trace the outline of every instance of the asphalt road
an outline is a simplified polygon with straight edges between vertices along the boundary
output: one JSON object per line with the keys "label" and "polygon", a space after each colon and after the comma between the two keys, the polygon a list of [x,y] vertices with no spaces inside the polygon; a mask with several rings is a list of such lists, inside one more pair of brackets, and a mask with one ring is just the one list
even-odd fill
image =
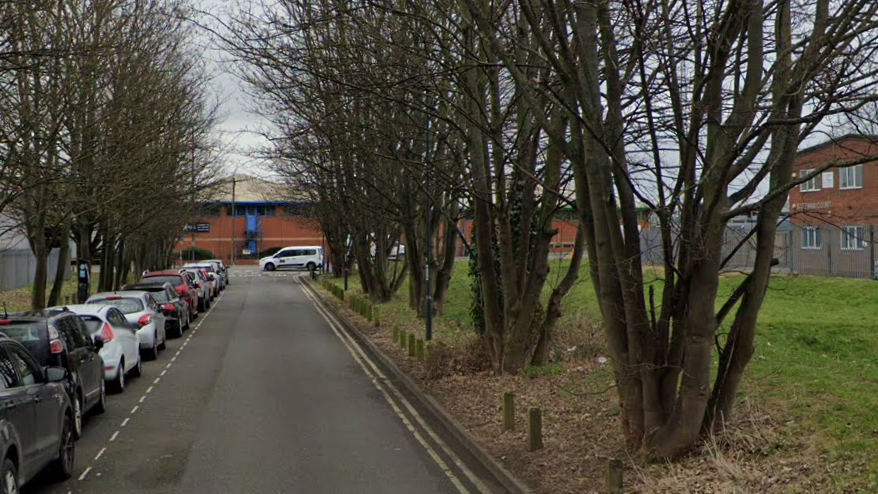
{"label": "asphalt road", "polygon": [[320,314],[291,274],[262,275],[239,267],[227,289],[208,315],[203,314],[182,339],[171,340],[157,361],[145,363],[143,377],[131,380],[124,394],[110,396],[107,413],[87,419],[83,438],[77,443],[76,474],[70,481],[57,485],[38,477],[24,489],[25,494],[88,493],[247,493],[300,493],[451,494],[471,491],[457,482],[452,459],[444,463],[409,427]]}

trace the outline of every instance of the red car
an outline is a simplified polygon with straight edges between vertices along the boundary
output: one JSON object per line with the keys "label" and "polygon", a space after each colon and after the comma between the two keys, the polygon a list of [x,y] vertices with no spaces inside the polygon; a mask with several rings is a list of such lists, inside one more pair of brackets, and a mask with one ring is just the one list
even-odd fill
{"label": "red car", "polygon": [[199,298],[198,291],[190,285],[190,281],[186,274],[170,270],[145,273],[139,283],[142,284],[162,284],[166,282],[171,283],[177,293],[187,304],[189,308],[190,316],[193,319],[197,317],[201,304]]}

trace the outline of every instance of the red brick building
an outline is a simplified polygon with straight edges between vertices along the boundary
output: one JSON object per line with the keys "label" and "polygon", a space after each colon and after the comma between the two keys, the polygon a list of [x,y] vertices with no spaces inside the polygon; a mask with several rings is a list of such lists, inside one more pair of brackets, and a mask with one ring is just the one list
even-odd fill
{"label": "red brick building", "polygon": [[[865,277],[871,275],[875,252],[873,245],[875,227],[878,223],[878,161],[868,161],[851,167],[829,169],[790,191],[789,200],[791,222],[794,228],[792,240],[793,254],[800,272],[811,274]],[[794,177],[800,177],[829,163],[848,163],[878,155],[878,136],[848,135],[800,150],[794,164]]]}
{"label": "red brick building", "polygon": [[316,222],[302,215],[307,201],[291,199],[295,196],[282,185],[249,176],[240,175],[223,181],[201,205],[201,216],[188,225],[186,233],[177,247],[178,251],[194,247],[212,252],[215,257],[230,263],[234,253],[234,262],[248,264],[255,263],[261,253],[274,248],[299,245],[322,245],[324,240],[322,232]]}

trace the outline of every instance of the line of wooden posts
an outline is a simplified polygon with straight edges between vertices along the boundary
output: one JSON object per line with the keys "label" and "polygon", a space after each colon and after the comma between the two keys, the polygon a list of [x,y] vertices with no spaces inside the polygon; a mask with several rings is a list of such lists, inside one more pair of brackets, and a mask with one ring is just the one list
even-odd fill
{"label": "line of wooden posts", "polygon": [[[379,307],[364,298],[352,295],[346,296],[344,291],[340,286],[325,280],[322,285],[331,293],[342,301],[347,300],[352,309],[377,327],[381,326]],[[427,348],[423,339],[396,326],[392,326],[392,341],[402,350],[407,352],[409,357],[424,361],[426,357]],[[529,452],[534,452],[543,448],[542,430],[542,413],[540,408],[533,407],[528,410],[528,435],[527,448]],[[610,459],[607,464],[606,485],[606,493],[611,494],[621,494],[623,490],[623,463],[617,459]],[[502,397],[502,419],[504,431],[515,431],[515,396],[513,392],[507,390]]]}

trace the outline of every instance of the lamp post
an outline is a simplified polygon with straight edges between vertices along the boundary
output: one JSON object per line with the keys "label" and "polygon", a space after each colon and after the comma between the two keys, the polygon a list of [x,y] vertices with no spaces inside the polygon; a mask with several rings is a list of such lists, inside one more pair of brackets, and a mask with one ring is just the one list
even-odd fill
{"label": "lamp post", "polygon": [[236,192],[236,177],[237,167],[232,177],[232,204],[230,213],[231,217],[231,258],[230,264],[234,266],[235,260],[235,239],[236,241],[235,234],[236,223],[235,220],[236,216],[235,214]]}
{"label": "lamp post", "polygon": [[[426,194],[425,203],[425,231],[426,243],[425,252],[426,256],[425,263],[425,341],[431,341],[433,337],[433,302],[431,265],[433,261],[432,236],[432,174],[430,154],[430,123],[429,112],[426,113],[425,136],[425,190]],[[429,109],[429,97],[427,97],[428,107]]]}

